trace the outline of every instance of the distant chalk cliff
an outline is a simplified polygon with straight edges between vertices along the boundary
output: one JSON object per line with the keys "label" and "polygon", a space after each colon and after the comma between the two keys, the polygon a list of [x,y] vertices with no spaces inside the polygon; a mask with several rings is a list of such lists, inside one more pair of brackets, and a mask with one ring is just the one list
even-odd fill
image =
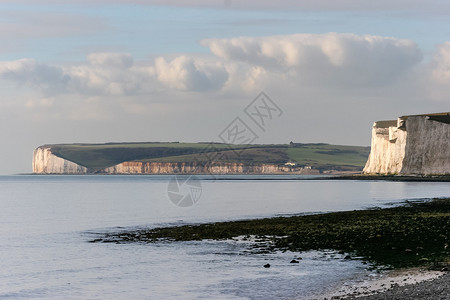
{"label": "distant chalk cliff", "polygon": [[111,174],[278,174],[295,173],[299,174],[306,173],[311,173],[311,170],[307,170],[300,168],[292,169],[294,168],[285,165],[265,164],[249,164],[230,162],[218,162],[205,164],[177,162],[172,163],[150,162],[124,162],[117,165],[104,169],[104,173]]}
{"label": "distant chalk cliff", "polygon": [[34,152],[32,166],[33,173],[38,174],[318,174],[319,170],[313,170],[306,168],[287,166],[289,165],[265,164],[248,164],[233,162],[216,162],[210,163],[180,162],[151,162],[129,161],[123,162],[113,166],[102,169],[94,169],[85,167],[73,162],[60,157],[52,153],[52,146],[40,146]]}
{"label": "distant chalk cliff", "polygon": [[418,115],[404,116],[392,121],[379,121],[374,123],[372,131],[371,151],[363,173],[368,174],[387,174],[410,175],[446,175],[450,174],[450,113],[437,113],[439,114]]}
{"label": "distant chalk cliff", "polygon": [[51,151],[51,147],[41,146],[34,151],[32,166],[33,173],[42,174],[88,174],[88,169],[73,162],[66,160],[55,155]]}

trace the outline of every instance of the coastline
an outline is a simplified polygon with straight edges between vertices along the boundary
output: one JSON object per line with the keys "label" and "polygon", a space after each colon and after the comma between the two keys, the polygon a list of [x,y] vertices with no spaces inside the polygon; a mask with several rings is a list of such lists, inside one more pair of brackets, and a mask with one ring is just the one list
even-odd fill
{"label": "coastline", "polygon": [[[266,174],[258,173],[234,173],[227,174],[191,173],[169,173],[171,174],[165,173],[161,174],[157,173],[153,174],[131,174],[127,173],[119,174],[94,173],[90,174],[63,174],[49,173],[45,174],[35,173],[21,173],[19,174],[12,174],[18,176],[101,176],[183,176],[192,176],[202,180],[226,181],[227,180],[259,180],[263,181],[280,180],[297,180],[301,181],[318,180],[350,180],[373,181],[384,181],[407,182],[450,182],[450,175],[416,176],[394,175],[370,175],[341,173],[321,174],[313,174],[277,173],[264,173]],[[228,176],[234,176],[232,179],[226,178]],[[277,178],[270,178],[270,176],[277,176]],[[237,177],[242,175],[242,178]]]}
{"label": "coastline", "polygon": [[[406,273],[396,278],[401,280],[395,280],[395,277],[387,278],[391,288],[384,290],[379,290],[372,294],[368,293],[367,295],[363,292],[359,294],[349,294],[343,297],[338,296],[330,299],[336,299],[349,300],[353,299],[370,300],[401,300],[405,299],[424,300],[442,300],[449,299],[450,295],[450,273],[447,272],[439,274],[429,273],[433,271],[427,271],[429,272],[418,276],[411,276]],[[402,284],[402,280],[406,279],[409,280],[407,284]]]}
{"label": "coastline", "polygon": [[[446,277],[445,281],[450,282],[450,274],[446,271],[437,271],[424,268],[410,268],[408,269],[399,269],[382,272],[375,277],[368,278],[346,283],[345,285],[337,290],[323,294],[318,297],[313,298],[310,300],[321,300],[328,299],[332,300],[339,299],[343,300],[358,299],[376,300],[381,299],[437,299],[438,298],[425,298],[431,296],[435,297],[441,289],[442,285],[441,278]],[[422,286],[426,286],[426,293],[423,298],[419,291],[425,290]],[[450,292],[444,295],[449,296]]]}
{"label": "coastline", "polygon": [[162,241],[222,240],[233,239],[240,236],[248,237],[255,236],[259,239],[254,248],[262,252],[271,251],[287,251],[298,252],[312,250],[332,249],[346,254],[350,258],[360,259],[374,266],[387,266],[392,269],[429,266],[436,268],[442,263],[446,264],[450,257],[450,235],[450,198],[445,199],[437,198],[432,200],[414,201],[406,201],[403,205],[386,208],[377,208],[306,215],[277,217],[261,219],[221,222],[173,227],[167,227],[136,230],[107,234],[90,242],[119,243],[153,243]]}
{"label": "coastline", "polygon": [[353,175],[330,176],[329,178],[321,178],[319,179],[342,180],[358,180],[377,181],[381,180],[386,181],[413,182],[450,182],[450,175],[435,175],[421,176],[399,175],[373,175],[355,174]]}
{"label": "coastline", "polygon": [[[234,239],[239,236],[248,239],[252,236],[256,237],[251,247],[255,253],[266,253],[276,251],[289,251],[296,252],[331,249],[338,251],[348,259],[356,259],[365,262],[368,270],[379,270],[380,275],[373,279],[350,283],[343,288],[321,295],[319,299],[446,299],[447,292],[441,292],[442,280],[446,282],[446,286],[450,292],[450,275],[446,274],[450,257],[448,248],[450,227],[450,198],[413,202],[406,202],[401,206],[309,215],[225,222],[138,230],[107,234],[100,238],[90,241],[96,243],[140,243],[171,242],[195,240],[221,240]],[[413,293],[414,297],[405,297],[405,292]],[[445,298],[434,298],[441,293],[445,293]]]}

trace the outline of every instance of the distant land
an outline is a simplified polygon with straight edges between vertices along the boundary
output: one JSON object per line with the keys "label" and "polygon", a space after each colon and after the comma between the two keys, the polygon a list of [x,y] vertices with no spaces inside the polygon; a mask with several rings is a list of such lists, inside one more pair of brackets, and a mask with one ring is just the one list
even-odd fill
{"label": "distant land", "polygon": [[370,147],[334,145],[322,143],[299,143],[279,144],[237,145],[217,143],[145,142],[141,143],[72,144],[64,144],[44,145],[39,147],[34,151],[33,162],[33,173],[42,174],[172,174],[176,173],[187,174],[281,174],[286,173],[309,174],[326,174],[338,172],[361,172],[370,153]]}
{"label": "distant land", "polygon": [[313,174],[362,173],[366,176],[448,176],[450,172],[450,112],[403,116],[395,120],[375,122],[372,128],[372,138],[371,147],[333,145],[321,143],[257,144],[238,145],[219,143],[190,143],[168,142],[85,144],[60,144],[39,146],[33,153],[33,173],[40,174]]}

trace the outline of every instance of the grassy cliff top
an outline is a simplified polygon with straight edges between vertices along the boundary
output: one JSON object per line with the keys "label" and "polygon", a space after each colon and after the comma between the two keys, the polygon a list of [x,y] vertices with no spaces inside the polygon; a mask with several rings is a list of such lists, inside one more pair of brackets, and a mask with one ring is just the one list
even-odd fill
{"label": "grassy cliff top", "polygon": [[347,146],[324,144],[305,144],[297,143],[283,144],[235,145],[219,143],[189,143],[167,142],[147,142],[143,143],[117,143],[95,144],[58,144],[41,146],[51,148],[52,154],[86,167],[94,169],[103,169],[127,161],[160,162],[190,162],[203,161],[257,163],[280,164],[292,162],[302,166],[310,166],[320,169],[330,169],[361,170],[367,159],[370,149],[369,147]]}

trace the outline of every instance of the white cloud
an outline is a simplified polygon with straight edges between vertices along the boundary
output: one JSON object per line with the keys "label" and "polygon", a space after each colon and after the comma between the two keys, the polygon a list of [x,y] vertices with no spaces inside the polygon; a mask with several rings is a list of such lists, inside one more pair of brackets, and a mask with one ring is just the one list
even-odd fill
{"label": "white cloud", "polygon": [[32,59],[20,59],[20,60],[0,62],[0,79],[4,79],[14,81],[21,85],[28,85],[32,87],[46,92],[51,90],[53,92],[63,90],[69,79],[64,73],[61,68],[39,63]]}
{"label": "white cloud", "polygon": [[130,54],[112,53],[96,53],[88,56],[88,62],[80,65],[66,66],[53,66],[39,63],[32,59],[24,59],[0,62],[0,79],[8,80],[16,82],[20,85],[26,85],[47,94],[54,95],[58,94],[125,95],[148,92],[147,86],[152,86],[151,81],[155,81],[153,68],[144,65],[138,66],[134,66],[133,60]]}
{"label": "white cloud", "polygon": [[168,63],[162,56],[155,60],[155,66],[158,79],[164,84],[171,88],[180,90],[201,91],[216,90],[221,88],[228,79],[228,73],[220,63],[216,64],[210,64],[203,62],[196,62],[193,58],[189,58],[185,56],[179,56]]}
{"label": "white cloud", "polygon": [[88,55],[87,60],[91,65],[114,69],[114,68],[119,69],[130,69],[133,65],[133,59],[131,54],[125,53],[95,53]]}
{"label": "white cloud", "polygon": [[25,105],[27,108],[44,107],[50,107],[53,105],[54,101],[54,99],[50,98],[44,98],[42,99],[31,99],[27,101]]}
{"label": "white cloud", "polygon": [[154,69],[144,63],[135,64],[131,55],[126,53],[93,53],[88,56],[88,62],[82,65],[74,66],[65,69],[65,72],[71,77],[70,90],[73,92],[93,94],[120,95],[130,95],[148,92],[148,88],[152,86],[154,80]]}
{"label": "white cloud", "polygon": [[450,42],[445,42],[445,43],[438,45],[430,63],[422,68],[421,76],[422,81],[420,83],[425,97],[442,102],[447,102],[450,98]]}
{"label": "white cloud", "polygon": [[327,34],[299,34],[283,36],[259,37],[243,37],[228,39],[212,39],[204,40],[200,43],[206,46],[217,56],[228,61],[239,61],[264,68],[273,72],[294,73],[303,81],[308,82],[340,84],[372,85],[389,84],[406,71],[421,61],[422,53],[415,43],[411,41],[379,36],[329,33]]}
{"label": "white cloud", "polygon": [[201,92],[222,89],[228,78],[228,74],[221,62],[213,62],[181,56],[167,62],[165,58],[159,57],[154,63],[145,61],[135,62],[130,54],[122,53],[94,53],[87,56],[87,63],[67,66],[53,66],[39,63],[32,59],[22,59],[14,61],[0,62],[0,79],[13,81],[21,85],[26,85],[49,95],[64,94],[95,95],[122,95],[151,94],[157,90],[170,88],[185,91],[194,91]]}
{"label": "white cloud", "polygon": [[155,60],[137,61],[128,53],[91,53],[84,62],[75,64],[55,65],[40,63],[32,59],[24,59],[0,62],[0,80],[7,80],[37,91],[37,99],[54,99],[49,102],[30,102],[28,107],[32,108],[53,106],[57,105],[58,101],[79,98],[102,97],[111,101],[125,97],[132,99],[140,99],[136,109],[145,106],[145,101],[156,103],[165,98],[175,102],[181,99],[168,96],[181,92],[192,92],[223,97],[227,95],[246,95],[271,88],[275,90],[303,90],[314,91],[330,95],[347,94],[356,91],[361,94],[392,90],[421,90],[425,96],[426,85],[431,82],[442,99],[449,94],[445,88],[450,80],[450,42],[440,45],[431,65],[421,63],[422,52],[413,41],[378,36],[330,33],[326,34],[300,34],[281,36],[253,37],[243,37],[228,39],[210,39],[200,42],[210,48],[213,55],[182,55],[174,58],[160,57]]}
{"label": "white cloud", "polygon": [[432,77],[437,83],[444,84],[450,84],[450,42],[446,42],[446,43],[439,45],[436,53],[433,58],[432,65]]}

